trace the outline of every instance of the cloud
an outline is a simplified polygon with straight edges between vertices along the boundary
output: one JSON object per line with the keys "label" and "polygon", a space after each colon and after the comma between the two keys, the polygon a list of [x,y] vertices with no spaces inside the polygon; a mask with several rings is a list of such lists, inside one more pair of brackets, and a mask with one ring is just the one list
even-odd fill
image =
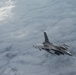
{"label": "cloud", "polygon": [[1,8],[0,6],[0,21],[6,20],[6,19],[11,17],[13,13],[12,12],[12,8],[14,8],[15,7],[12,1],[10,0],[9,0],[4,3],[5,5],[4,7],[4,4]]}

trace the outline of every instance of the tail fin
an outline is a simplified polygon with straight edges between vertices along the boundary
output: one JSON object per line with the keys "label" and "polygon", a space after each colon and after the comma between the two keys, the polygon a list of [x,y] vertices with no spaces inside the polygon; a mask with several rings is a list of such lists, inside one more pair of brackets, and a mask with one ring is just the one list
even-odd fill
{"label": "tail fin", "polygon": [[44,34],[45,42],[49,42],[48,36],[47,35],[45,31]]}

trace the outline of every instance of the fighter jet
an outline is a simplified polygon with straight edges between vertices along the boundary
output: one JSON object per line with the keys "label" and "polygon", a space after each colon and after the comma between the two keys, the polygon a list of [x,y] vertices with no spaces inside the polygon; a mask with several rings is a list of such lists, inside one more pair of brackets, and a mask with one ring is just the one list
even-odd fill
{"label": "fighter jet", "polygon": [[33,46],[33,47],[37,48],[41,51],[42,50],[44,50],[52,54],[61,55],[68,54],[66,55],[72,56],[71,52],[68,51],[68,45],[62,44],[64,45],[58,46],[50,42],[49,40],[46,32],[44,32],[44,42],[42,44],[34,45]]}

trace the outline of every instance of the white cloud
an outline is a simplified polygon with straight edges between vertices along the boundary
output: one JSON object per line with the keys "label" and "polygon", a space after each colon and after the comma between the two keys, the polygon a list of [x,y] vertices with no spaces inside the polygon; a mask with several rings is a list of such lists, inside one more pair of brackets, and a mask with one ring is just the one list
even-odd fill
{"label": "white cloud", "polygon": [[12,8],[15,7],[12,1],[10,0],[9,0],[5,2],[5,6],[0,7],[0,21],[2,21],[6,19],[11,17],[13,13],[12,12]]}

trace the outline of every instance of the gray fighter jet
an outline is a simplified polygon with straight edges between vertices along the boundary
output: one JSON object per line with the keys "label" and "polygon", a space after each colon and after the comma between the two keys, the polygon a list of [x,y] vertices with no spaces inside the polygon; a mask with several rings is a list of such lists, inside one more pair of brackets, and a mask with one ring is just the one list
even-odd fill
{"label": "gray fighter jet", "polygon": [[37,48],[41,51],[42,50],[44,50],[52,54],[61,55],[67,54],[68,55],[72,56],[72,55],[68,50],[68,45],[62,44],[64,45],[59,46],[55,45],[49,41],[48,37],[45,31],[44,33],[45,40],[42,44],[34,45],[32,46],[36,48]]}

